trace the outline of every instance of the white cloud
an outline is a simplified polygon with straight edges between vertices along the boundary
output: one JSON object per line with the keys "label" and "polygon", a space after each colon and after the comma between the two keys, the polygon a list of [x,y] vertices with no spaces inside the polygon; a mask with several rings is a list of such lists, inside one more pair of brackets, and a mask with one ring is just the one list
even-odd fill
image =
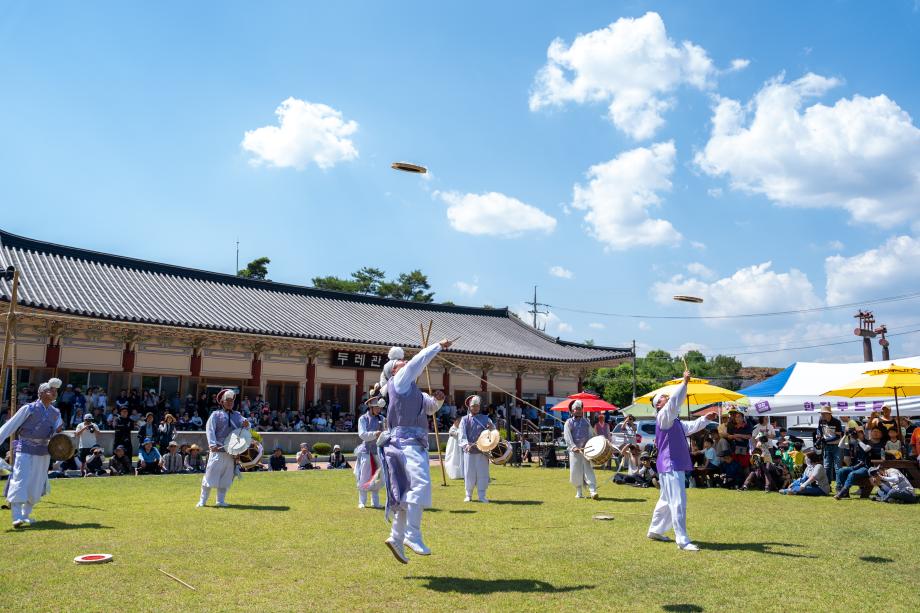
{"label": "white cloud", "polygon": [[772,270],[772,261],[740,269],[731,276],[709,282],[694,277],[674,276],[669,281],[655,283],[652,287],[652,293],[656,301],[662,304],[674,304],[673,295],[689,295],[704,298],[704,303],[698,309],[699,315],[729,315],[810,308],[823,305],[823,301],[816,295],[813,287],[806,274],[796,269],[781,273]]}
{"label": "white cloud", "polygon": [[706,245],[704,243],[697,241],[691,241],[690,244],[694,249],[700,250],[704,250],[706,249]]}
{"label": "white cloud", "polygon": [[594,322],[590,323],[589,322],[589,327],[593,329],[604,330],[606,327],[603,323]]}
{"label": "white cloud", "polygon": [[[570,324],[561,320],[554,312],[550,311],[549,313],[537,313],[537,324],[540,329],[551,335],[559,335],[572,332],[573,328]],[[527,311],[529,307],[520,304],[516,311],[516,315],[529,325],[533,323],[533,315]]]}
{"label": "white cloud", "polygon": [[622,18],[605,28],[577,36],[569,47],[557,37],[547,49],[547,63],[536,75],[529,102],[532,111],[549,106],[560,106],[568,102],[580,103],[599,102],[607,103],[609,116],[615,126],[635,139],[649,139],[664,123],[663,113],[675,105],[672,94],[679,86],[686,85],[702,90],[711,87],[716,70],[704,49],[688,41],[678,44],[668,37],[663,21],[657,13],[650,12],[639,18]]}
{"label": "white cloud", "polygon": [[566,279],[572,279],[574,276],[573,272],[560,266],[553,266],[549,269],[549,273],[553,276]]}
{"label": "white cloud", "polygon": [[686,355],[690,351],[695,351],[704,352],[706,346],[702,344],[694,342],[686,342],[681,344],[676,351],[676,354],[680,356]]}
{"label": "white cloud", "polygon": [[462,281],[458,281],[454,283],[454,286],[457,290],[460,293],[467,296],[472,296],[476,294],[479,289],[475,279],[473,283],[469,283]]}
{"label": "white cloud", "polygon": [[916,220],[920,211],[920,132],[907,113],[886,96],[841,98],[831,106],[816,103],[803,109],[805,100],[821,96],[840,84],[839,80],[810,73],[795,81],[785,84],[781,76],[768,82],[745,107],[731,99],[719,98],[714,110],[711,135],[704,149],[695,156],[695,163],[709,175],[729,177],[732,189],[763,195],[778,204],[805,207],[839,207],[848,211],[853,220],[888,227]]}
{"label": "white cloud", "polygon": [[746,69],[750,64],[750,60],[742,58],[738,58],[733,60],[732,61],[730,67],[727,72],[736,72]]}
{"label": "white cloud", "polygon": [[494,236],[509,238],[520,236],[525,232],[542,232],[548,234],[554,231],[557,220],[539,209],[514,198],[495,192],[479,194],[465,194],[454,192],[443,192],[437,191],[432,194],[448,204],[447,212],[448,220],[454,229],[468,234]]}
{"label": "white cloud", "polygon": [[716,276],[715,272],[710,269],[703,264],[698,262],[693,262],[686,265],[686,268],[689,273],[696,275],[704,279],[710,279]]}
{"label": "white cloud", "polygon": [[711,188],[707,190],[707,193],[710,197],[715,198],[721,198],[723,194],[723,192],[722,188]]}
{"label": "white cloud", "polygon": [[834,251],[839,251],[843,250],[845,246],[843,242],[839,240],[832,240],[827,243],[827,248]]}
{"label": "white cloud", "polygon": [[917,289],[920,285],[920,240],[909,236],[897,236],[889,239],[879,247],[848,257],[837,255],[826,258],[825,263],[827,304],[843,304],[861,300],[906,294]]}
{"label": "white cloud", "polygon": [[609,248],[619,250],[640,246],[652,246],[678,243],[681,239],[681,235],[668,220],[651,218],[648,209],[660,205],[659,192],[670,190],[676,150],[673,142],[665,142],[624,152],[608,162],[592,166],[586,174],[589,182],[586,186],[574,185],[573,204],[575,208],[588,211],[584,217],[590,226],[590,233]]}
{"label": "white cloud", "polygon": [[647,331],[651,329],[651,326],[645,321],[641,321],[640,319],[637,326],[639,330],[643,331]]}
{"label": "white cloud", "polygon": [[[738,358],[746,365],[753,365],[785,367],[796,360],[850,362],[861,360],[861,351],[858,339],[852,335],[853,324],[849,320],[844,323],[810,322],[798,322],[793,325],[767,331],[746,330],[739,335],[746,347],[736,351],[742,354]],[[845,341],[848,336],[853,339],[852,344],[835,345],[805,349],[794,349],[798,347]],[[733,356],[732,351],[719,352]],[[802,357],[805,352],[809,355],[806,359]]]}
{"label": "white cloud", "polygon": [[253,154],[252,164],[265,164],[278,167],[290,167],[302,170],[312,163],[323,169],[330,168],[341,162],[358,158],[358,151],[350,138],[359,128],[355,121],[345,121],[340,112],[324,104],[312,103],[291,97],[283,101],[275,112],[279,119],[279,126],[266,126],[245,132],[241,145],[243,149]]}
{"label": "white cloud", "polygon": [[557,327],[558,333],[569,333],[573,332],[573,327],[569,324],[564,322],[560,322]]}

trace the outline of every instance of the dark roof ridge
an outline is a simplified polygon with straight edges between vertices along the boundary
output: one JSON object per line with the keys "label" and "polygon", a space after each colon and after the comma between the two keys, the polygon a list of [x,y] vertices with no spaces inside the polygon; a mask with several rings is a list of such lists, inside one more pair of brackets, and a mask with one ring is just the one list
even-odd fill
{"label": "dark roof ridge", "polygon": [[285,293],[290,293],[335,300],[344,300],[419,310],[426,310],[493,317],[509,317],[511,313],[508,307],[492,308],[426,303],[322,289],[292,284],[243,278],[233,275],[156,262],[41,241],[13,234],[0,229],[0,245],[77,259],[87,259],[122,268],[137,269],[167,275],[177,276]]}

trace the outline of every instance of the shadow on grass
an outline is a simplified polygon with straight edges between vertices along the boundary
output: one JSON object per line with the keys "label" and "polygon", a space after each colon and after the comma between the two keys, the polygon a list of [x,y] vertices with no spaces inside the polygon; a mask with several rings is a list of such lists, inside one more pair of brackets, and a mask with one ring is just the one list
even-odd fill
{"label": "shadow on grass", "polygon": [[234,510],[245,510],[268,511],[286,511],[290,510],[290,507],[286,505],[266,505],[244,504],[231,504],[225,509]]}
{"label": "shadow on grass", "polygon": [[449,513],[454,514],[472,514],[476,513],[476,511],[468,509],[462,509],[460,510],[452,510],[448,511]]}
{"label": "shadow on grass", "polygon": [[473,594],[484,594],[513,592],[524,593],[560,593],[592,589],[597,586],[591,585],[563,586],[558,587],[546,582],[533,579],[483,579],[429,576],[417,576],[409,578],[422,580],[427,583],[422,587],[439,592],[451,592]]}
{"label": "shadow on grass", "polygon": [[97,507],[82,505],[77,505],[69,504],[58,502],[47,502],[42,504],[57,507],[62,507],[71,508],[84,509],[101,511],[102,509]]}
{"label": "shadow on grass", "polygon": [[696,613],[701,612],[705,610],[703,606],[692,604],[668,604],[666,605],[662,605],[662,609],[665,611],[674,612],[691,612]]}
{"label": "shadow on grass", "polygon": [[95,522],[79,523],[69,523],[56,520],[38,520],[28,528],[22,529],[10,529],[6,532],[22,532],[48,530],[67,530],[90,529],[112,529],[111,526],[105,526]]}
{"label": "shadow on grass", "polygon": [[877,563],[881,564],[884,563],[891,563],[895,560],[886,557],[872,556],[860,556],[859,559],[864,562]]}
{"label": "shadow on grass", "polygon": [[534,500],[490,500],[488,504],[503,505],[520,505],[525,506],[542,505],[544,501]]}
{"label": "shadow on grass", "polygon": [[599,501],[622,502],[622,503],[641,502],[648,502],[648,499],[632,498],[624,498],[606,497],[600,496],[596,499]]}
{"label": "shadow on grass", "polygon": [[817,558],[818,556],[775,550],[774,547],[800,548],[804,546],[797,544],[774,542],[728,543],[699,542],[694,541],[702,549],[716,551],[748,551],[757,553],[787,557],[804,558]]}

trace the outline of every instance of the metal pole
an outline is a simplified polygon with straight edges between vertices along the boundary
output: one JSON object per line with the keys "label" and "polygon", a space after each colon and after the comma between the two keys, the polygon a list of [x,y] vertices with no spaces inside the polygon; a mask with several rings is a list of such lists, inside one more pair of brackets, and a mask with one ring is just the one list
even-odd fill
{"label": "metal pole", "polygon": [[637,396],[637,383],[636,360],[636,342],[634,339],[632,342],[632,401],[634,404]]}

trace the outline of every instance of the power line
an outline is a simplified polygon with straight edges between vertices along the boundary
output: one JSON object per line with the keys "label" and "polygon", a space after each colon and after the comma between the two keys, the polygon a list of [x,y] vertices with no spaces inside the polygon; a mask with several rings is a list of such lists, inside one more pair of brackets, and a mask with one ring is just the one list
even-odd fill
{"label": "power line", "polygon": [[[730,353],[732,354],[726,354],[732,357],[747,355],[755,355],[769,353],[774,353],[786,351],[791,351],[841,345],[853,343],[852,339],[844,341],[800,346],[793,346],[782,348],[757,351]],[[920,332],[920,329],[916,329],[887,335],[891,337],[912,334]]]}
{"label": "power line", "polygon": [[[779,347],[784,343],[778,342],[764,343],[707,348],[707,351],[712,352],[726,351],[737,349],[749,349],[775,347]],[[852,334],[848,335],[841,335],[836,335],[813,337],[809,337],[797,339],[797,342],[809,342],[848,338],[853,339]],[[920,326],[920,321],[888,328],[889,331],[900,330]]]}
{"label": "power line", "polygon": [[909,300],[920,298],[920,292],[841,304],[782,311],[740,314],[696,316],[660,315],[619,313],[605,312],[550,305],[543,305],[561,311],[591,315],[610,317],[639,319],[674,320],[713,320],[754,318],[795,315],[859,307],[876,304]]}

